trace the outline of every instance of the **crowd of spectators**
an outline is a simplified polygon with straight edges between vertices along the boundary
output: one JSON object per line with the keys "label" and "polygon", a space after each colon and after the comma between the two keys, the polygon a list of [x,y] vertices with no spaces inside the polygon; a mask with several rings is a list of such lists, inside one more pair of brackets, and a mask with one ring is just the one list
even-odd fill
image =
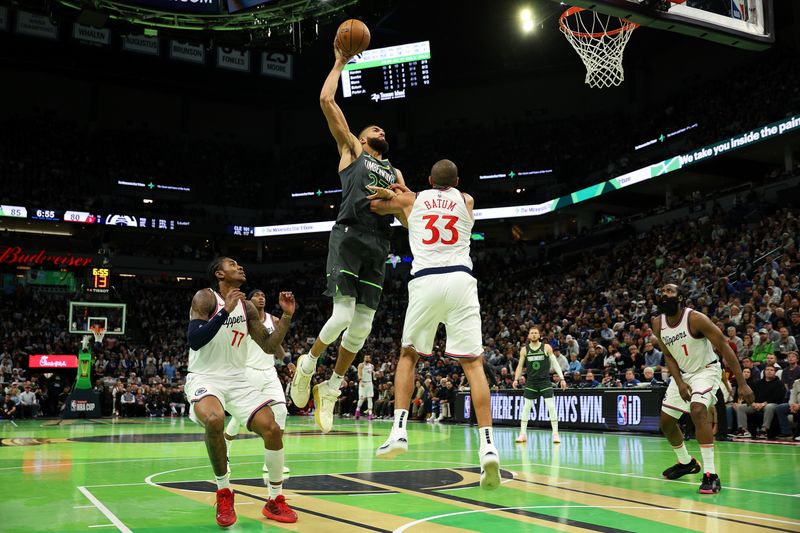
{"label": "crowd of spectators", "polygon": [[[769,433],[786,438],[799,435],[787,415],[797,418],[800,368],[797,363],[797,336],[800,332],[800,269],[797,249],[800,236],[800,210],[755,203],[745,213],[740,209],[675,222],[616,242],[608,252],[540,264],[530,249],[520,245],[499,249],[476,247],[473,252],[481,302],[485,366],[493,390],[512,389],[515,366],[530,327],[537,324],[553,348],[570,387],[663,387],[670,379],[662,354],[651,341],[650,319],[656,311],[655,289],[668,281],[679,283],[691,306],[711,317],[728,338],[756,395],[754,406],[739,404],[735,381],[726,380],[723,390],[733,435],[764,437]],[[201,284],[170,283],[158,278],[121,279],[116,289],[129,306],[128,331],[123,339],[108,335],[94,353],[93,374],[104,414],[122,416],[166,416],[187,414],[181,389],[189,361],[185,335],[191,296]],[[5,389],[4,405],[17,408],[10,416],[57,416],[72,383],[67,374],[37,374],[26,370],[27,353],[76,353],[78,337],[66,334],[67,295],[20,286],[4,295],[0,308],[0,381]],[[407,270],[389,268],[383,299],[375,318],[373,332],[361,353],[371,355],[375,368],[375,416],[391,417],[394,406],[393,378],[407,296]],[[286,359],[277,363],[278,374],[285,387],[290,383],[290,364],[308,350],[330,311],[319,266],[310,266],[310,270],[250,281],[273,297],[281,290],[293,290],[300,307],[285,343]],[[469,387],[458,364],[443,355],[444,337],[440,329],[432,357],[419,359],[411,417],[422,420],[449,420],[456,393]],[[357,399],[356,366],[347,373],[337,411],[342,416],[353,416]],[[332,346],[320,361],[315,381],[329,378],[337,353]],[[294,415],[309,412],[289,406]]]}

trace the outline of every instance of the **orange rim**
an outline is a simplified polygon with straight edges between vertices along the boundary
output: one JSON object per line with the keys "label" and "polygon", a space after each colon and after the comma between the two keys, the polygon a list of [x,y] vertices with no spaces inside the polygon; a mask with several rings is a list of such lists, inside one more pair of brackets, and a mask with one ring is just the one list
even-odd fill
{"label": "orange rim", "polygon": [[576,37],[589,38],[601,38],[604,36],[614,36],[619,34],[624,31],[631,31],[639,27],[639,24],[621,19],[618,19],[624,23],[620,27],[610,31],[590,33],[576,31],[569,28],[565,23],[565,19],[582,11],[586,11],[586,8],[576,7],[571,7],[560,15],[559,22],[562,31],[567,32]]}

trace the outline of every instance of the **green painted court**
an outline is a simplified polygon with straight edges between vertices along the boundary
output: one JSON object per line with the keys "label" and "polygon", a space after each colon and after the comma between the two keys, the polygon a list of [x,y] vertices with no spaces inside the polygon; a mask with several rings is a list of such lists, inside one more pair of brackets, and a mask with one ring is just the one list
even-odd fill
{"label": "green painted court", "polygon": [[[229,531],[443,531],[554,531],[653,532],[706,531],[735,532],[800,531],[800,446],[751,443],[717,443],[717,468],[724,486],[720,495],[698,495],[699,476],[673,481],[661,480],[660,472],[676,460],[667,441],[660,437],[561,431],[562,444],[553,446],[549,431],[530,430],[527,445],[514,444],[516,428],[496,428],[495,439],[500,452],[505,481],[499,490],[487,493],[477,488],[477,438],[474,427],[417,423],[409,426],[410,453],[390,462],[376,459],[373,454],[391,429],[391,421],[357,421],[337,419],[332,434],[319,435],[311,418],[290,417],[285,442],[291,476],[285,484],[285,494],[300,518],[296,524],[280,525],[260,515],[266,493],[262,479],[263,448],[259,439],[239,437],[231,450],[232,476],[239,520]],[[0,509],[0,529],[3,533],[121,531],[150,532],[185,532],[220,531],[214,520],[213,478],[199,427],[184,418],[151,419],[52,421],[0,422],[0,485],[5,489]],[[687,443],[691,453],[697,453],[697,442]]]}

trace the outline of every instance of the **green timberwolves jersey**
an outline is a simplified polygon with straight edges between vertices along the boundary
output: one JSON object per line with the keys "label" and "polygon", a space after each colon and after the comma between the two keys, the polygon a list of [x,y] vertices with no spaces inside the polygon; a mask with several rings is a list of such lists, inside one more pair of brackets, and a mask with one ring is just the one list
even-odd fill
{"label": "green timberwolves jersey", "polygon": [[550,385],[550,362],[549,357],[545,352],[544,343],[540,343],[538,349],[534,350],[530,342],[527,346],[526,361],[525,360],[526,369],[526,387],[533,388],[540,388]]}
{"label": "green timberwolves jersey", "polygon": [[370,185],[387,188],[396,182],[396,172],[387,159],[379,160],[364,152],[346,168],[339,173],[342,185],[342,201],[336,221],[340,224],[363,226],[377,229],[387,233],[394,217],[390,215],[380,216],[370,212],[370,202],[366,197],[373,193],[365,187]]}

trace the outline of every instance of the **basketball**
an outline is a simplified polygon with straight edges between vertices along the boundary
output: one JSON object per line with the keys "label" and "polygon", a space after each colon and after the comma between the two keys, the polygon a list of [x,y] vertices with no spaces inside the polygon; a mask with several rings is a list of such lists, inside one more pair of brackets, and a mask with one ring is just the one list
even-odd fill
{"label": "basketball", "polygon": [[336,45],[346,56],[353,56],[361,53],[367,48],[370,42],[370,32],[368,28],[362,21],[355,19],[348,19],[339,26],[336,36]]}

